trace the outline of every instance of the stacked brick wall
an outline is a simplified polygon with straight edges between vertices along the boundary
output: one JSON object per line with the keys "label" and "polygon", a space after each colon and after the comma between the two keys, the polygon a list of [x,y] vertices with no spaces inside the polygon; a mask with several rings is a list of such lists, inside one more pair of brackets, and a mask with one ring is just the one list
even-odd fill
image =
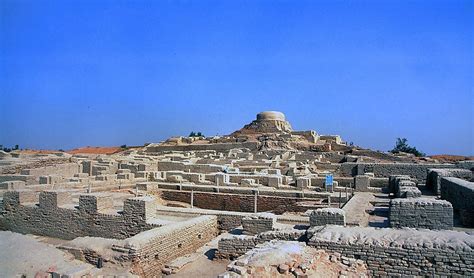
{"label": "stacked brick wall", "polygon": [[25,169],[21,171],[22,176],[23,175],[30,175],[38,177],[41,176],[50,175],[52,172],[53,174],[63,176],[70,177],[77,173],[79,173],[81,169],[81,165],[76,163],[66,163],[62,164],[59,164],[51,166],[40,167],[31,169]]}
{"label": "stacked brick wall", "polygon": [[338,225],[345,225],[345,211],[341,209],[335,208],[323,208],[312,211],[309,218],[310,218],[310,226],[320,226],[329,224]]}
{"label": "stacked brick wall", "polygon": [[250,215],[252,216],[247,216],[242,219],[243,233],[247,235],[254,235],[262,232],[269,231],[273,230],[273,226],[275,225],[276,221],[276,216],[270,213],[260,213],[262,214]]}
{"label": "stacked brick wall", "polygon": [[234,259],[244,254],[250,250],[256,247],[256,245],[273,240],[294,241],[301,241],[305,239],[306,230],[293,230],[272,231],[264,232],[254,236],[242,235],[233,235],[226,237],[220,239],[218,243],[218,249],[216,253],[216,258],[227,259]]}
{"label": "stacked brick wall", "polygon": [[252,150],[257,150],[259,143],[257,142],[237,142],[235,143],[226,143],[204,144],[200,144],[178,145],[156,145],[147,147],[146,152],[154,152],[177,151],[189,151],[212,150],[224,152],[227,152],[232,149],[239,148],[248,148]]}
{"label": "stacked brick wall", "polygon": [[95,236],[99,237],[123,239],[158,226],[146,222],[153,210],[153,200],[147,197],[127,199],[124,204],[124,209],[122,214],[111,215],[98,212],[97,206],[100,207],[101,199],[93,195],[80,195],[79,208],[64,208],[59,206],[67,202],[67,192],[41,192],[39,196],[39,205],[23,205],[20,201],[20,192],[11,191],[4,194],[4,211],[2,216],[0,216],[0,225],[3,229],[26,234],[27,233],[67,239],[71,239],[82,236]]}
{"label": "stacked brick wall", "polygon": [[311,233],[308,245],[321,249],[337,252],[347,257],[365,261],[372,276],[377,277],[389,277],[423,276],[427,277],[442,276],[472,277],[474,273],[474,237],[463,232],[447,231],[432,231],[426,230],[420,231],[412,229],[379,229],[363,227],[353,227],[327,226],[321,229],[309,231]]}
{"label": "stacked brick wall", "polygon": [[217,236],[218,233],[216,216],[201,216],[187,221],[179,222],[143,232],[124,241],[124,246],[114,249],[123,251],[125,257],[132,261],[132,268],[135,274],[145,277],[156,277],[161,275],[161,271],[165,264],[177,258],[194,252],[199,248]]}
{"label": "stacked brick wall", "polygon": [[428,172],[426,182],[426,187],[431,190],[437,195],[441,195],[441,178],[444,177],[454,177],[461,178],[466,180],[470,180],[472,177],[472,173],[470,170],[466,169],[429,169]]}
{"label": "stacked brick wall", "polygon": [[441,198],[450,202],[453,206],[455,210],[459,211],[460,218],[461,222],[464,226],[470,227],[474,227],[474,182],[470,182],[457,178],[449,177],[441,178]]}
{"label": "stacked brick wall", "polygon": [[383,177],[387,178],[392,175],[407,175],[419,181],[425,180],[426,176],[427,170],[431,168],[454,168],[457,166],[453,164],[425,164],[403,163],[356,163],[349,162],[341,164],[340,171],[342,176],[349,176],[362,175],[365,173],[374,173],[375,177]]}
{"label": "stacked brick wall", "polygon": [[409,198],[407,199],[393,199],[390,201],[389,212],[389,221],[390,227],[400,228],[401,227],[423,228],[430,229],[452,229],[453,225],[453,207],[448,201],[423,198]]}
{"label": "stacked brick wall", "polygon": [[394,195],[398,198],[414,198],[419,197],[421,196],[421,192],[416,186],[416,184],[409,176],[405,175],[394,175],[389,177],[389,192],[394,193]]}
{"label": "stacked brick wall", "polygon": [[[255,197],[252,195],[242,195],[238,194],[194,192],[194,206],[205,209],[250,212],[254,212],[254,207]],[[302,206],[298,206],[297,203],[303,201],[315,201],[311,198],[280,197],[274,196],[267,196],[259,195],[257,198],[257,208],[258,212],[272,211],[273,213],[280,214],[288,211],[297,212],[303,212],[307,210],[307,208]],[[187,191],[162,190],[161,193],[162,198],[166,200],[190,203],[191,192]]]}

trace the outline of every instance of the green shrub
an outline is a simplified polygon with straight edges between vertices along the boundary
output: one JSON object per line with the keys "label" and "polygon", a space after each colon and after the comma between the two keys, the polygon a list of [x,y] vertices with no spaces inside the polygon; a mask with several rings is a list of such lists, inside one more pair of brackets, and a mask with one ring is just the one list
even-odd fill
{"label": "green shrub", "polygon": [[397,153],[401,152],[414,154],[415,156],[419,157],[426,156],[426,154],[417,150],[416,147],[412,147],[407,144],[408,140],[405,138],[397,138],[396,144],[393,150],[388,151],[392,153]]}

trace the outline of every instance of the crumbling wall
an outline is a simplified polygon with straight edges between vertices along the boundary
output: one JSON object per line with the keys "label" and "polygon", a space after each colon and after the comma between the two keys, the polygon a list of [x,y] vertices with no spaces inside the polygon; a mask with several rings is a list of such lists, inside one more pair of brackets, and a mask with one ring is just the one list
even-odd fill
{"label": "crumbling wall", "polygon": [[309,218],[310,218],[310,226],[320,226],[330,224],[336,225],[340,225],[344,226],[345,224],[345,211],[341,209],[335,208],[321,208],[312,211]]}
{"label": "crumbling wall", "polygon": [[175,145],[155,145],[147,147],[146,152],[153,152],[176,151],[191,151],[212,150],[226,152],[230,151],[231,149],[242,148],[247,148],[253,150],[258,150],[259,142],[236,142],[234,143],[225,143],[203,144],[197,144]]}
{"label": "crumbling wall", "polygon": [[417,187],[415,182],[413,182],[411,178],[407,175],[393,175],[389,177],[389,192],[394,194],[397,198],[414,198],[422,196],[421,192]]}
{"label": "crumbling wall", "polygon": [[464,226],[470,227],[474,227],[474,182],[466,181],[458,178],[450,177],[442,177],[441,180],[441,198],[450,202],[453,206],[455,210],[459,211],[460,218],[461,222]]}
{"label": "crumbling wall", "polygon": [[321,249],[337,252],[347,257],[365,261],[372,276],[377,277],[398,276],[427,276],[431,277],[435,275],[451,277],[455,275],[469,277],[474,276],[474,237],[464,232],[419,230],[411,229],[378,229],[367,227],[353,227],[327,226],[323,228],[317,227],[308,231],[309,235],[308,245]]}
{"label": "crumbling wall", "polygon": [[[156,277],[161,271],[165,264],[177,258],[194,252],[199,248],[217,236],[218,233],[216,216],[201,216],[187,221],[179,222],[171,224],[158,228],[146,231],[125,240],[121,249],[132,263],[133,272],[144,277]],[[119,248],[114,249],[119,250]]]}
{"label": "crumbling wall", "polygon": [[453,229],[453,207],[449,201],[423,198],[408,198],[404,199],[400,198],[401,199],[391,199],[389,207],[389,223],[390,227],[400,228],[403,227],[421,228],[432,229]]}
{"label": "crumbling wall", "polygon": [[342,176],[349,176],[362,175],[365,173],[374,173],[375,177],[383,177],[387,178],[392,175],[407,175],[419,181],[422,181],[426,179],[426,174],[428,169],[435,168],[454,168],[457,166],[453,164],[429,164],[399,163],[357,163],[347,162],[342,164],[341,163],[340,171]]}
{"label": "crumbling wall", "polygon": [[234,259],[244,254],[250,250],[256,247],[256,245],[273,240],[294,241],[300,241],[305,240],[306,230],[299,230],[291,229],[289,230],[271,231],[260,233],[257,235],[252,236],[246,235],[232,235],[225,237],[221,238],[218,243],[218,249],[216,253],[216,257],[222,259]]}
{"label": "crumbling wall", "polygon": [[66,239],[72,239],[82,236],[93,236],[122,239],[135,235],[143,231],[156,227],[157,225],[147,223],[147,219],[150,219],[154,211],[153,205],[154,201],[151,197],[132,198],[125,201],[123,213],[113,215],[100,213],[99,210],[104,205],[101,199],[107,201],[107,197],[102,198],[92,195],[80,195],[79,208],[68,207],[60,207],[69,203],[68,192],[41,192],[39,195],[39,205],[31,204],[25,205],[21,203],[20,192],[12,191],[4,193],[4,210],[3,214],[0,218],[0,222],[3,229],[25,234],[29,233],[37,235],[41,235]]}
{"label": "crumbling wall", "polygon": [[247,216],[242,219],[243,233],[246,235],[254,235],[262,232],[269,231],[273,230],[273,228],[276,222],[276,217],[274,214],[268,213],[261,213],[259,214],[251,215]]}
{"label": "crumbling wall", "polygon": [[[205,192],[193,192],[194,206],[205,209],[234,211],[247,212],[254,212],[255,195],[250,195],[221,193]],[[272,211],[273,213],[280,214],[289,211],[305,212],[308,208],[303,206],[298,206],[298,203],[304,201],[314,201],[314,198],[303,198],[287,197],[269,196],[257,195],[257,206],[258,212]],[[161,190],[161,197],[166,200],[190,203],[191,191]],[[295,194],[300,194],[300,192],[295,192]],[[227,188],[223,187],[224,191]]]}
{"label": "crumbling wall", "polygon": [[441,195],[441,178],[444,177],[454,177],[461,178],[466,180],[470,180],[472,177],[472,173],[470,170],[464,169],[429,169],[428,172],[426,182],[426,187],[431,190],[437,195]]}
{"label": "crumbling wall", "polygon": [[22,176],[23,175],[31,175],[39,177],[40,176],[44,176],[49,175],[52,173],[59,176],[70,177],[77,173],[82,172],[81,167],[82,167],[80,164],[76,163],[65,163],[63,164],[59,164],[51,166],[40,167],[31,169],[25,169],[21,171]]}

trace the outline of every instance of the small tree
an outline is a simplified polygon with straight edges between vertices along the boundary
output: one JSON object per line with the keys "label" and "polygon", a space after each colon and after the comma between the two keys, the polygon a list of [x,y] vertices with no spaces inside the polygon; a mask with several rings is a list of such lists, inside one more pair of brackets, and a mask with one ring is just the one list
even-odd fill
{"label": "small tree", "polygon": [[420,157],[425,156],[426,154],[417,150],[416,147],[412,147],[407,144],[408,140],[405,138],[397,138],[396,144],[394,148],[395,149],[390,150],[391,153],[395,153],[402,152],[414,154],[415,156]]}
{"label": "small tree", "polygon": [[13,149],[14,150],[18,150],[19,149],[19,145],[17,143]]}
{"label": "small tree", "polygon": [[204,135],[200,132],[196,132],[192,131],[189,135],[188,137],[203,137]]}
{"label": "small tree", "polygon": [[127,148],[127,145],[123,144],[125,145],[121,145],[120,148],[125,149]]}

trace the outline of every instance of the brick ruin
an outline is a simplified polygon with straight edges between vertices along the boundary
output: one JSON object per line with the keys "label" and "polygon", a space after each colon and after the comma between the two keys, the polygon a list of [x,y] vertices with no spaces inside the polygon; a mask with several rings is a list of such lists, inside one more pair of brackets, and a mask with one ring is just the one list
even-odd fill
{"label": "brick ruin", "polygon": [[[373,276],[472,276],[474,256],[474,209],[473,161],[443,163],[430,159],[376,152],[348,145],[338,135],[320,135],[313,131],[294,131],[282,112],[261,112],[254,121],[228,136],[171,138],[163,142],[124,150],[116,154],[106,155],[57,153],[36,155],[19,153],[14,156],[1,156],[0,163],[0,230],[61,240],[56,247],[95,268],[86,275],[107,274],[98,272],[102,267],[119,267],[123,273],[149,277],[179,272],[174,262],[188,258],[214,241],[215,260],[230,260],[228,269],[223,269],[220,277],[244,277],[253,269],[244,258],[275,246],[294,244],[302,255],[316,256],[315,251],[327,252],[342,271],[354,271],[360,267]],[[302,277],[316,273],[316,269],[306,266],[303,262],[288,268],[283,262],[275,271]],[[53,274],[80,275],[58,269]],[[333,184],[326,184],[328,174],[333,177]]]}

